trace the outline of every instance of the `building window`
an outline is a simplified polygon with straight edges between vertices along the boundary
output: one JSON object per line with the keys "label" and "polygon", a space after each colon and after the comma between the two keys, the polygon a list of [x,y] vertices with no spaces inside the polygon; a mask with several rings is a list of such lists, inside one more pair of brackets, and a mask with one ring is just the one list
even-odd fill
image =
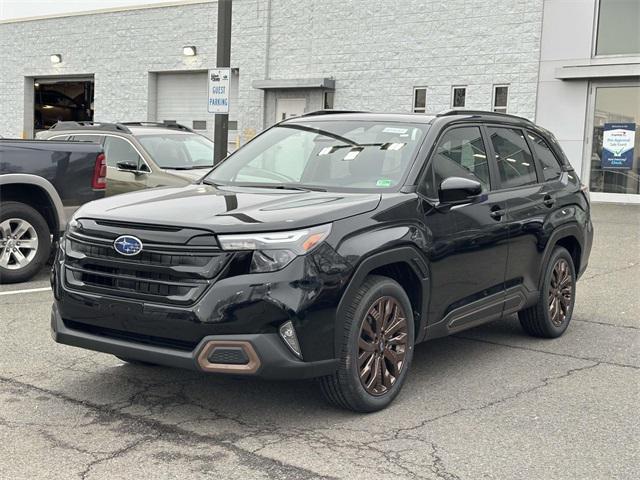
{"label": "building window", "polygon": [[507,113],[508,103],[508,85],[494,85],[493,92],[493,111],[499,113]]}
{"label": "building window", "polygon": [[638,24],[640,17],[640,1],[636,0],[600,0],[598,14],[598,23],[596,43],[596,55],[614,55],[619,54],[634,55],[640,53],[640,34],[638,28]]}
{"label": "building window", "polygon": [[413,113],[426,113],[426,91],[427,91],[426,87],[414,87],[413,102]]}
{"label": "building window", "polygon": [[452,108],[464,108],[466,101],[466,86],[454,86],[452,89]]}

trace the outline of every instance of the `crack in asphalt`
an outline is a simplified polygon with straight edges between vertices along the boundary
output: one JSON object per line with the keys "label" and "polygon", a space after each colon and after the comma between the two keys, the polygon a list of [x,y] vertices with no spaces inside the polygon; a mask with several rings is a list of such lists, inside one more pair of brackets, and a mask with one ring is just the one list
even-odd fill
{"label": "crack in asphalt", "polygon": [[592,275],[585,275],[580,279],[583,280],[589,280],[603,276],[609,275],[623,271],[635,268],[640,267],[640,264],[632,264],[624,267],[622,267],[612,270],[604,271],[606,272],[595,273]]}
{"label": "crack in asphalt", "polygon": [[553,381],[565,378],[575,373],[595,368],[604,362],[595,362],[590,365],[569,369],[564,374],[553,376],[543,378],[540,384],[536,385],[475,407],[463,407],[451,412],[427,419],[421,422],[417,426],[403,428],[396,430],[396,434],[395,438],[398,438],[399,434],[403,434],[417,430],[424,427],[429,424],[439,420],[463,413],[482,410],[496,406],[508,401],[516,399],[531,392],[547,387]]}
{"label": "crack in asphalt", "polygon": [[600,364],[605,364],[623,368],[640,369],[640,366],[630,364],[615,362],[589,357],[582,357],[574,355],[537,349],[531,347],[519,346],[493,341],[480,339],[458,335],[455,335],[454,338],[476,342],[489,344],[514,349],[530,351],[540,353],[578,360],[596,362]]}
{"label": "crack in asphalt", "polygon": [[590,320],[572,319],[572,322],[578,322],[594,324],[603,326],[626,329],[639,330],[640,330],[640,327],[632,326],[628,325],[610,324],[610,323],[594,321]]}
{"label": "crack in asphalt", "polygon": [[[10,386],[27,389],[49,395],[60,400],[81,406],[93,412],[104,421],[105,416],[139,424],[149,432],[142,438],[101,458],[95,459],[95,453],[91,454],[94,458],[85,468],[80,476],[84,480],[95,465],[120,457],[142,444],[163,439],[170,443],[180,445],[181,439],[206,443],[212,443],[235,454],[243,465],[263,472],[270,478],[278,478],[287,479],[294,478],[303,480],[310,479],[324,479],[331,480],[337,477],[326,476],[267,457],[259,455],[238,446],[231,441],[214,435],[207,435],[186,430],[175,425],[166,424],[154,419],[134,415],[88,401],[74,398],[65,394],[19,381],[13,378],[0,376],[0,382]],[[65,442],[56,444],[61,448],[70,448],[75,451],[79,451],[76,447]],[[89,453],[82,451],[83,455]]]}
{"label": "crack in asphalt", "polygon": [[432,450],[431,455],[434,460],[433,463],[434,472],[438,478],[441,478],[445,480],[460,480],[460,477],[450,472],[448,472],[444,465],[444,463],[439,454],[437,445],[435,443],[431,443]]}
{"label": "crack in asphalt", "polygon": [[160,436],[159,434],[155,436],[146,436],[136,441],[101,458],[96,459],[88,463],[84,470],[80,474],[81,480],[86,480],[91,471],[96,465],[110,461],[125,455],[130,451],[145,443],[149,443],[158,439]]}

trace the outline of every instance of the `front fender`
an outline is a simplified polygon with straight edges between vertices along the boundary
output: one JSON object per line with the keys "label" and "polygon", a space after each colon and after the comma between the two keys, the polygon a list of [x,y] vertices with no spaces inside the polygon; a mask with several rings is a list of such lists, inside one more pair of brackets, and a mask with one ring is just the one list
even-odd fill
{"label": "front fender", "polygon": [[5,185],[31,185],[40,188],[49,200],[52,208],[55,213],[56,221],[56,226],[59,233],[64,231],[66,224],[66,217],[64,207],[59,195],[52,183],[46,179],[37,175],[20,173],[15,173],[11,174],[4,174],[0,175],[0,186]]}
{"label": "front fender", "polygon": [[337,356],[340,351],[343,337],[345,319],[347,310],[353,301],[358,289],[362,284],[367,276],[375,269],[396,263],[404,263],[410,268],[419,280],[420,284],[421,300],[421,309],[415,331],[416,343],[423,339],[426,331],[429,288],[429,268],[418,249],[409,245],[405,245],[373,253],[361,259],[355,269],[338,305],[334,325],[334,350]]}

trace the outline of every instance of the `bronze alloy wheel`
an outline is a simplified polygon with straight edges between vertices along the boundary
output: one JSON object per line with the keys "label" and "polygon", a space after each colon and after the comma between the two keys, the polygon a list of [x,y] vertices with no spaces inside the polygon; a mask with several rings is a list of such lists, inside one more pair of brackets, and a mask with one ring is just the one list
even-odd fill
{"label": "bronze alloy wheel", "polygon": [[548,298],[549,314],[551,321],[556,327],[562,325],[570,311],[574,286],[571,270],[567,262],[564,258],[560,258],[555,264],[551,275]]}
{"label": "bronze alloy wheel", "polygon": [[406,315],[401,305],[394,297],[385,296],[378,299],[368,310],[361,326],[358,341],[358,371],[361,383],[369,394],[376,396],[384,395],[392,387],[399,377],[404,365],[408,339]]}

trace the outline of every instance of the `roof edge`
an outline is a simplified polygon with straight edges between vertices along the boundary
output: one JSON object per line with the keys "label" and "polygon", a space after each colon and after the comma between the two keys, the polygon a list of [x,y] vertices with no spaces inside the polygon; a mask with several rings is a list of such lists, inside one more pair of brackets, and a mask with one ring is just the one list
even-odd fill
{"label": "roof edge", "polygon": [[45,20],[90,15],[114,13],[125,11],[133,11],[146,9],[184,6],[207,3],[217,3],[217,0],[173,0],[157,3],[132,5],[128,6],[114,7],[74,12],[61,13],[55,14],[36,16],[11,18],[0,21],[0,25]]}

